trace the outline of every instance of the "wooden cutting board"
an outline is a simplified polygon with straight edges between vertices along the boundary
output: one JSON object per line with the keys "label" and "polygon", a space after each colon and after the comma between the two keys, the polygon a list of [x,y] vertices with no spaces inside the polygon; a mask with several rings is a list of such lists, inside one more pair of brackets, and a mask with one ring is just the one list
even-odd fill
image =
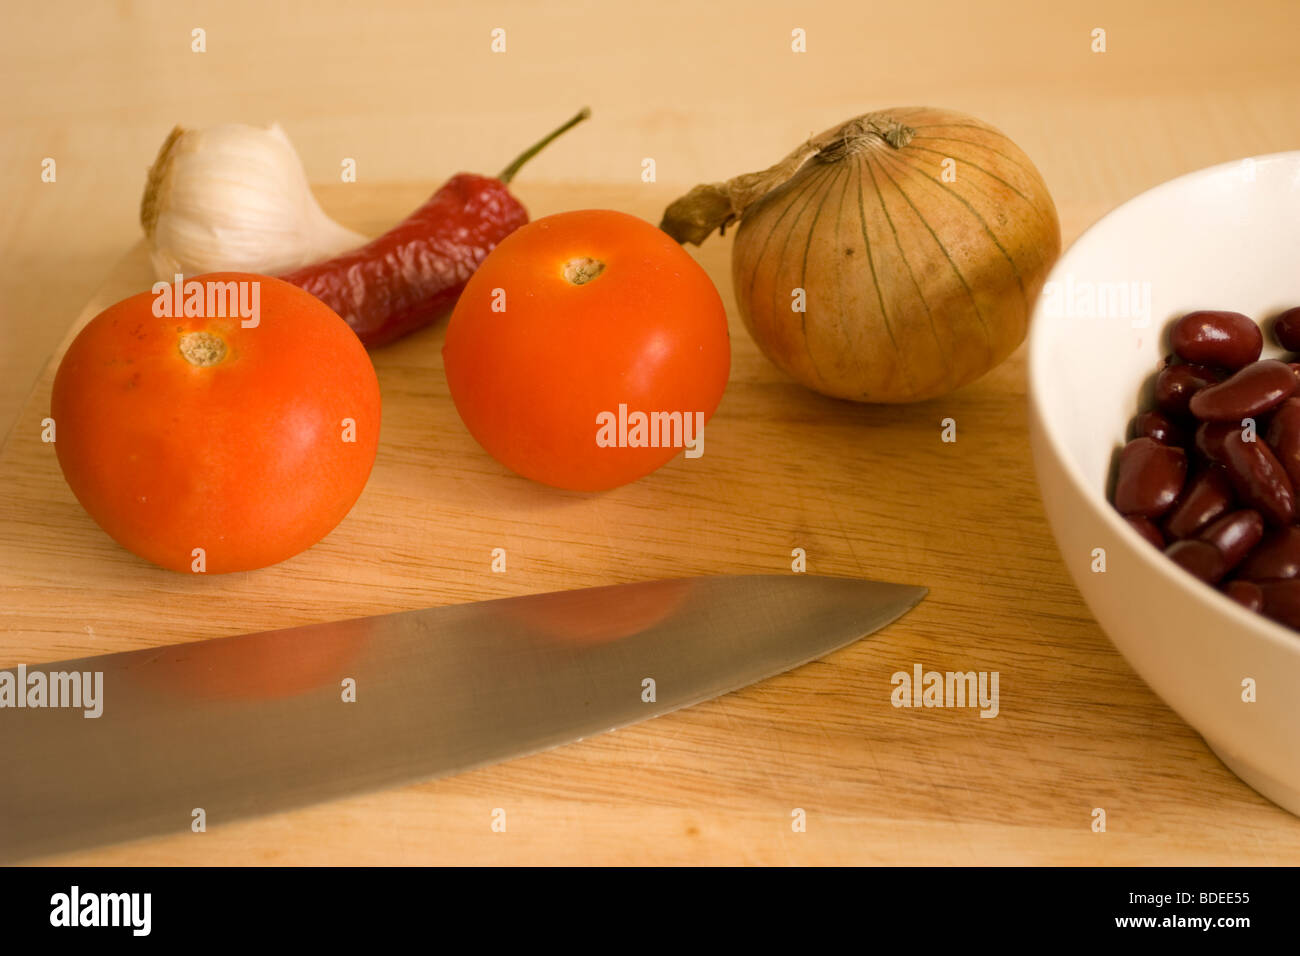
{"label": "wooden cutting board", "polygon": [[[952,396],[910,407],[867,407],[825,399],[788,382],[756,351],[736,313],[729,280],[730,241],[714,239],[696,253],[728,303],[734,348],[732,379],[699,460],[677,460],[641,482],[600,495],[563,493],[515,477],[482,452],[463,428],[449,399],[441,365],[442,324],[373,354],[385,400],[382,441],[371,481],[351,515],[317,547],[273,569],[225,576],[185,576],[157,569],[119,548],[80,510],[40,434],[57,356],[46,369],[0,456],[0,667],[43,662],[349,617],[551,590],[696,574],[789,571],[793,548],[806,550],[808,571],[929,585],[929,599],[887,630],[804,668],[683,712],[546,753],[461,775],[248,821],[209,820],[209,831],[76,853],[51,862],[107,864],[526,863],[1300,863],[1300,822],[1241,785],[1190,729],[1141,683],[1095,625],[1065,573],[1041,511],[1027,445],[1024,350],[980,382]],[[1000,672],[1000,714],[983,720],[974,709],[894,709],[890,676],[919,664],[927,669]],[[424,186],[335,186],[321,191],[326,208],[347,224],[375,234],[400,218],[431,191]],[[518,189],[535,216],[574,207],[609,206],[654,219],[673,190],[524,184]],[[142,247],[124,257],[77,323],[152,281]],[[1104,209],[1062,208],[1066,242]],[[941,442],[941,419],[956,419],[957,442]],[[491,571],[492,549],[507,549],[507,572]],[[1106,810],[1107,832],[1093,832],[1093,808]],[[806,832],[791,828],[796,808],[806,812]],[[505,810],[506,832],[491,829],[496,809]]]}

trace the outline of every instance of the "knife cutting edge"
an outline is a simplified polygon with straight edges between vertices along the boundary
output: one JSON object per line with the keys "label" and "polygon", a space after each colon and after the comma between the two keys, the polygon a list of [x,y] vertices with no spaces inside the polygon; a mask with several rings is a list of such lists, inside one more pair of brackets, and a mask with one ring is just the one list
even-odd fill
{"label": "knife cutting edge", "polygon": [[[870,634],[904,614],[926,595],[925,588],[845,578],[789,574],[670,579],[524,596],[347,620],[24,667],[0,670],[0,862],[189,829],[197,809],[212,825],[401,783],[443,776],[558,746],[705,701],[804,664]],[[48,706],[73,691],[73,674],[100,691],[92,707]],[[23,697],[24,707],[4,695],[6,684]]]}

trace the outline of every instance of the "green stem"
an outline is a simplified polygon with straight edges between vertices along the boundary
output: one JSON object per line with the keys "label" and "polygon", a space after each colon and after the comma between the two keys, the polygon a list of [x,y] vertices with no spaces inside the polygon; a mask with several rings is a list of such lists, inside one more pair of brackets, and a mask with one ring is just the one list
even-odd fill
{"label": "green stem", "polygon": [[590,116],[590,111],[589,107],[584,107],[571,119],[526,150],[521,154],[496,177],[502,182],[508,184],[524,164],[537,154],[552,141]]}

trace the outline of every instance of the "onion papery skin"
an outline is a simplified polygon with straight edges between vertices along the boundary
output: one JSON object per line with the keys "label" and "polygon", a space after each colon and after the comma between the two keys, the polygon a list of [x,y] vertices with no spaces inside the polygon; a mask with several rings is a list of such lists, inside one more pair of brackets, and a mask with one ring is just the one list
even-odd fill
{"label": "onion papery skin", "polygon": [[[812,157],[789,179],[745,210],[732,248],[733,285],[743,320],[759,347],[775,364],[805,386],[830,396],[870,403],[917,402],[937,397],[974,381],[1007,358],[1025,338],[1032,305],[1061,249],[1059,219],[1046,185],[1030,159],[998,129],[962,113],[927,107],[910,107],[868,114],[842,125],[846,133]],[[945,160],[954,161],[955,182],[944,182]],[[804,312],[795,311],[797,288],[805,291]]]}

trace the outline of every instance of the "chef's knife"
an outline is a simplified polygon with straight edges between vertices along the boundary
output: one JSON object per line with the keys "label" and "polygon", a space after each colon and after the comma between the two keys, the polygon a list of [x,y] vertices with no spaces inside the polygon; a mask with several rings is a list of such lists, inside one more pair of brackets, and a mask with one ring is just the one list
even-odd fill
{"label": "chef's knife", "polygon": [[[550,593],[384,615],[94,657],[0,671],[0,862],[155,834],[189,831],[200,809],[208,825],[412,780],[442,776],[583,739],[716,697],[823,656],[890,623],[923,599],[924,588],[851,579],[791,574],[686,578]],[[76,703],[73,673],[97,701]]]}

